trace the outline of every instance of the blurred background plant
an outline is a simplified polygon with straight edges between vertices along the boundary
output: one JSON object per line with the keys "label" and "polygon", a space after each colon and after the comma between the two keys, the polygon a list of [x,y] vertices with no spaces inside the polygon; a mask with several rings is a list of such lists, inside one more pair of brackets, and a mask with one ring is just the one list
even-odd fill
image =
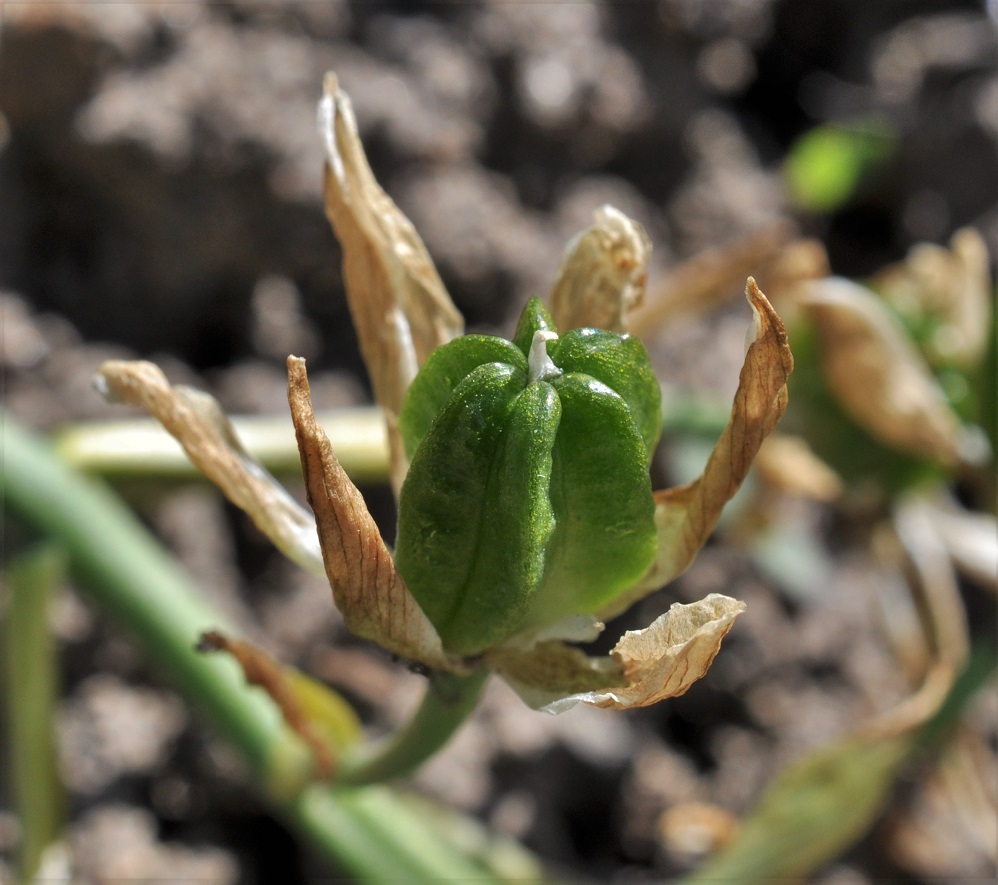
{"label": "blurred background plant", "polygon": [[[153,357],[173,380],[208,389],[255,432],[285,423],[284,356],[307,355],[318,408],[363,407],[369,397],[341,286],[338,248],[322,215],[314,107],[323,71],[334,67],[352,97],[377,176],[421,232],[471,329],[504,333],[524,302],[554,279],[564,241],[608,201],[645,225],[655,246],[644,315],[634,317],[666,386],[666,438],[655,467],[663,486],[698,472],[735,386],[747,316],[738,295],[751,272],[788,314],[797,362],[785,434],[756,474],[718,537],[683,578],[610,629],[643,625],[670,605],[720,590],[749,604],[708,678],[678,700],[619,719],[588,709],[549,719],[493,686],[466,732],[410,786],[530,846],[551,870],[596,880],[677,877],[693,869],[740,879],[791,874],[826,883],[994,876],[995,862],[994,555],[994,377],[993,262],[998,224],[995,22],[984,3],[867,4],[829,0],[717,4],[668,0],[633,4],[199,4],[4,4],[0,61],[3,353],[7,414],[58,439],[64,460],[110,478],[229,622],[277,656],[325,679],[359,709],[370,736],[401,722],[420,682],[345,634],[322,583],[288,566],[240,515],[195,481],[173,451],[125,426],[129,458],[107,422],[121,420],[88,388],[95,367],[108,357]],[[147,649],[87,594],[78,569],[59,579],[59,554],[13,561],[36,535],[13,509],[6,517],[4,732],[32,753],[7,761],[5,787],[29,769],[51,788],[33,810],[4,789],[0,836],[6,875],[58,831],[68,849],[51,857],[93,881],[167,870],[213,881],[312,881],[329,870],[252,792],[215,730],[191,715]],[[877,427],[883,391],[831,367],[856,339],[885,341],[902,349],[878,365],[914,371],[935,448],[905,446],[899,420]],[[395,522],[377,418],[326,424],[389,539]],[[280,435],[263,460],[293,478],[298,456]],[[411,838],[423,814],[394,808],[395,832]],[[774,856],[781,832],[821,834]],[[56,747],[31,739],[55,716]],[[385,816],[380,797],[360,815]],[[36,602],[54,585],[48,615]]]}

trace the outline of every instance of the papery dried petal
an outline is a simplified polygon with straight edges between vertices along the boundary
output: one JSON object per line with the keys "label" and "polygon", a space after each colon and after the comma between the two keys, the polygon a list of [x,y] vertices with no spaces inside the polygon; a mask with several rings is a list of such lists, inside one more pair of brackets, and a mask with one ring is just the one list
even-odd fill
{"label": "papery dried petal", "polygon": [[782,322],[753,280],[749,277],[746,294],[754,312],[754,320],[729,422],[716,445],[701,476],[689,484],[656,493],[656,524],[659,542],[658,553],[650,570],[640,582],[597,614],[603,620],[627,609],[634,602],[678,576],[688,567],[715,527],[725,505],[737,492],[763,442],[781,418],[787,405],[786,381],[793,369],[793,359]]}
{"label": "papery dried petal", "polygon": [[95,380],[104,394],[145,408],[176,438],[197,468],[222,491],[231,502],[246,512],[257,527],[290,559],[315,574],[323,574],[322,558],[313,517],[244,449],[218,403],[210,395],[182,386],[171,386],[160,369],[152,363],[140,361],[107,361],[100,368]]}
{"label": "papery dried petal", "polygon": [[315,421],[304,360],[293,356],[288,359],[289,401],[296,432],[309,503],[315,515],[326,574],[331,585],[335,601],[349,629],[358,636],[369,639],[400,656],[435,668],[455,670],[460,668],[445,655],[438,634],[406,586],[360,493],[340,465],[325,434]]}
{"label": "papery dried petal", "polygon": [[626,632],[608,658],[588,658],[577,649],[556,643],[545,643],[532,650],[498,651],[488,656],[489,663],[512,685],[529,705],[552,712],[560,712],[580,702],[596,706],[622,709],[647,706],[684,693],[707,672],[734,620],[746,607],[744,603],[718,594],[713,594],[691,605],[676,603],[646,629]]}
{"label": "papery dried petal", "polygon": [[826,383],[849,415],[881,443],[909,454],[948,466],[959,464],[969,453],[970,441],[925,362],[898,321],[872,292],[846,279],[833,277],[808,285],[800,302],[816,323],[820,342],[820,357]]}
{"label": "papery dried petal", "polygon": [[643,301],[652,246],[650,239],[641,225],[610,205],[605,205],[594,212],[595,224],[575,237],[566,248],[558,279],[551,293],[550,307],[556,328],[563,330],[591,327],[620,332],[625,332],[625,315]]}
{"label": "papery dried petal", "polygon": [[395,423],[406,390],[430,351],[463,333],[463,320],[447,293],[430,256],[412,224],[377,183],[365,156],[349,97],[339,89],[335,75],[327,74],[319,114],[319,126],[326,153],[324,192],[326,213],[343,248],[343,271],[351,313],[378,404],[385,410],[388,422],[393,483],[397,492],[405,473],[406,461]]}

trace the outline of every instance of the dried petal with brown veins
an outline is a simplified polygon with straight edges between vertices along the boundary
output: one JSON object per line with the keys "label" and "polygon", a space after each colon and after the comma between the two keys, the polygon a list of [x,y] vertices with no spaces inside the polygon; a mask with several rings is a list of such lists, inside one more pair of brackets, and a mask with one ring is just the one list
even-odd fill
{"label": "dried petal with brown veins", "polygon": [[324,192],[326,213],[342,246],[344,276],[350,310],[378,404],[385,410],[388,423],[393,484],[397,493],[407,466],[395,422],[406,390],[429,352],[463,333],[463,318],[454,306],[419,235],[411,223],[378,184],[367,161],[348,96],[339,90],[335,75],[327,74],[319,110],[319,127],[326,153]]}
{"label": "dried petal with brown veins", "polygon": [[880,299],[863,287],[843,278],[833,277],[807,285],[800,303],[815,321],[819,335],[821,364],[827,384],[850,416],[869,433],[889,447],[948,466],[956,465],[972,453],[960,422],[927,365],[899,323]]}
{"label": "dried petal with brown veins", "polygon": [[315,421],[304,360],[293,356],[288,358],[288,396],[297,438],[309,504],[315,515],[325,568],[337,607],[343,615],[346,625],[355,635],[372,640],[393,653],[435,668],[454,670],[458,667],[444,653],[439,636],[406,586],[359,491],[339,464],[326,435]]}
{"label": "dried petal with brown veins", "polygon": [[171,386],[161,370],[152,363],[140,361],[107,361],[100,368],[95,380],[103,393],[134,405],[141,405],[177,439],[191,460],[206,477],[217,485],[231,502],[245,511],[257,527],[290,559],[313,573],[323,574],[322,559],[313,517],[244,449],[218,403],[210,395],[182,386]]}
{"label": "dried petal with brown veins", "polygon": [[717,524],[724,506],[741,486],[763,441],[775,427],[785,411],[787,403],[786,382],[793,369],[793,359],[782,322],[753,279],[749,278],[745,293],[754,313],[754,320],[729,422],[715,447],[701,476],[685,485],[655,493],[659,549],[654,563],[643,580],[597,615],[607,619],[625,610],[637,600],[674,579],[688,567]]}

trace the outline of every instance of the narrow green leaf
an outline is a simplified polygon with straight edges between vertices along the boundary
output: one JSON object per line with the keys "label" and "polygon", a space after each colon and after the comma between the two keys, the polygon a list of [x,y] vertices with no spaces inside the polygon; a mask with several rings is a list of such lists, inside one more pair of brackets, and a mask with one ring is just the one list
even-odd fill
{"label": "narrow green leaf", "polygon": [[912,745],[911,735],[900,737],[855,737],[819,750],[779,774],[742,825],[734,841],[685,883],[732,882],[750,885],[805,878],[836,857],[865,833],[882,807],[896,775]]}
{"label": "narrow green leaf", "polygon": [[58,695],[57,652],[49,626],[50,602],[65,574],[66,558],[60,549],[48,545],[21,554],[11,563],[9,571],[9,602],[4,623],[5,670],[6,680],[4,695],[10,730],[8,757],[22,829],[19,863],[22,881],[30,882],[36,874],[46,849],[59,839],[64,821],[64,791],[59,777],[55,740],[55,707]]}

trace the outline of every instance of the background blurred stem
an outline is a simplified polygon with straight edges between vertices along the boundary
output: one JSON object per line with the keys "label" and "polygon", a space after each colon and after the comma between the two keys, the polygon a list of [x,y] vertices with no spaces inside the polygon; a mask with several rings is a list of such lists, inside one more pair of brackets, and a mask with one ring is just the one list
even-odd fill
{"label": "background blurred stem", "polygon": [[[196,479],[203,478],[176,441],[154,419],[136,418],[131,420],[97,421],[69,425],[56,434],[54,444],[59,455],[75,468],[113,478],[133,476]],[[389,461],[383,413],[374,406],[345,409],[321,413],[317,416],[346,472],[357,483],[387,483]],[[292,424],[288,416],[236,416],[232,422],[240,439],[247,449],[272,473],[300,476],[301,464]],[[724,429],[730,416],[730,403],[722,400],[682,394],[665,390],[663,400],[663,433],[717,437]]]}
{"label": "background blurred stem", "polygon": [[65,546],[73,570],[96,599],[131,631],[144,651],[246,757],[262,790],[313,844],[352,873],[366,879],[435,882],[450,879],[497,880],[488,868],[456,850],[449,841],[383,789],[336,792],[321,783],[302,787],[310,765],[308,752],[283,725],[271,702],[259,692],[247,688],[235,662],[219,656],[205,656],[194,652],[194,643],[203,630],[228,626],[200,597],[186,574],[111,491],[77,473],[58,458],[47,442],[27,432],[3,412],[2,490],[8,510]]}
{"label": "background blurred stem", "polygon": [[34,881],[47,849],[59,840],[64,820],[64,794],[58,771],[55,737],[55,707],[58,694],[58,677],[55,645],[49,629],[49,603],[65,573],[66,559],[55,545],[47,545],[22,553],[11,563],[8,575],[8,598],[3,625],[4,665],[4,696],[8,726],[7,754],[22,829],[19,863],[21,882]]}
{"label": "background blurred stem", "polygon": [[[55,448],[64,459],[79,469],[111,476],[152,475],[191,478],[201,477],[180,446],[156,421],[146,418],[80,423],[65,428],[55,437]],[[318,420],[325,430],[343,467],[355,482],[386,482],[388,473],[387,441],[382,411],[375,407],[359,407],[318,414]],[[301,463],[290,415],[277,416],[240,416],[231,420],[244,446],[271,472],[301,475]]]}

